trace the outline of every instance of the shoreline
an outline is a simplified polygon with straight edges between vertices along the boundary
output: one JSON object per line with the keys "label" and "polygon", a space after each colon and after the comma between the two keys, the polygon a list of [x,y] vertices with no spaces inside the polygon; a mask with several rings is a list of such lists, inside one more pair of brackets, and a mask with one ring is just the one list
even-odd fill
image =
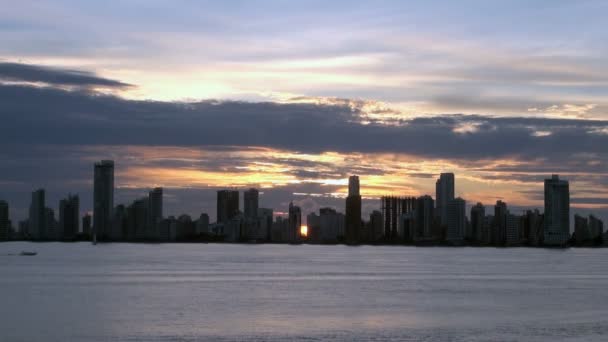
{"label": "shoreline", "polygon": [[[357,244],[335,243],[312,243],[308,242],[298,243],[268,242],[235,242],[213,241],[208,242],[200,241],[97,241],[97,245],[114,244],[138,244],[147,245],[176,244],[193,244],[238,245],[252,245],[257,246],[268,245],[311,246],[334,246],[357,247],[371,246],[372,247],[411,247],[430,248],[437,247],[460,248],[492,248],[501,249],[520,248],[543,249],[565,249],[576,248],[597,249],[608,248],[608,245],[585,245],[547,246],[541,245],[537,246],[525,245],[512,245],[508,246],[492,245],[461,244],[457,245],[444,243],[428,244],[381,243],[365,243]],[[68,244],[77,243],[92,243],[86,240],[66,241],[47,241],[25,240],[3,240],[0,244],[14,242],[28,242],[37,244],[56,243],[64,243]]]}

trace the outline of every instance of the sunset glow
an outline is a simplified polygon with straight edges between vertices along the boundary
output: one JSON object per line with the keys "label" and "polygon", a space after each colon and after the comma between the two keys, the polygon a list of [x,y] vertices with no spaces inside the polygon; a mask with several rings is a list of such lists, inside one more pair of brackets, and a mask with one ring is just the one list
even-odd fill
{"label": "sunset glow", "polygon": [[307,237],[308,235],[308,227],[306,225],[302,225],[300,228],[300,235],[303,237]]}

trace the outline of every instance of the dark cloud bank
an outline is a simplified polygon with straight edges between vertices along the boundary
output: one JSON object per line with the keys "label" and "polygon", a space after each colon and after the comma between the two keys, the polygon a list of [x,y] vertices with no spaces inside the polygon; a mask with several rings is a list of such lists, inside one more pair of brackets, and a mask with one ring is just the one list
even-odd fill
{"label": "dark cloud bank", "polygon": [[[0,86],[0,115],[5,129],[0,138],[1,144],[68,144],[201,146],[206,145],[263,146],[310,152],[330,151],[349,152],[394,152],[441,158],[498,158],[508,156],[524,156],[530,158],[560,158],[578,153],[606,155],[608,121],[532,118],[500,118],[485,116],[459,115],[419,118],[403,121],[392,126],[378,123],[363,125],[358,122],[360,113],[344,105],[287,104],[206,101],[189,103],[177,103],[129,100],[86,92],[12,85]],[[458,133],[453,130],[464,125],[476,127],[473,133]],[[533,136],[535,131],[551,132],[548,136]]]}

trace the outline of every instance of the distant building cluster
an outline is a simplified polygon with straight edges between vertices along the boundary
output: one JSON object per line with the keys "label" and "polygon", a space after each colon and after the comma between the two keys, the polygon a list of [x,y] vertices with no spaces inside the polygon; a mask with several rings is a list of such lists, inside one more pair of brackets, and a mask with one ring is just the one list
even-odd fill
{"label": "distant building cluster", "polygon": [[381,244],[501,246],[600,246],[608,239],[601,220],[591,214],[587,217],[574,215],[574,228],[571,235],[569,183],[555,175],[544,181],[544,212],[528,210],[519,215],[511,212],[506,203],[500,200],[495,203],[492,211],[486,211],[486,206],[481,203],[473,204],[468,217],[466,200],[455,196],[455,177],[453,173],[442,173],[436,181],[435,199],[429,195],[415,197],[385,196],[380,198],[380,210],[374,210],[367,221],[362,220],[362,203],[359,176],[350,176],[344,214],[333,208],[326,207],[307,215],[307,226],[302,226],[302,209],[290,202],[287,217],[275,216],[272,208],[259,207],[259,190],[252,188],[243,192],[244,211],[240,210],[240,192],[230,189],[217,191],[216,222],[211,223],[207,212],[194,219],[188,215],[164,217],[163,212],[163,188],[154,188],[144,197],[136,199],[129,205],[114,205],[114,161],[104,160],[94,164],[93,215],[87,214],[80,218],[79,196],[70,194],[60,201],[58,218],[53,210],[46,205],[44,188],[32,192],[28,218],[14,227],[9,218],[9,203],[0,199],[0,240],[22,239],[40,241],[69,241],[82,240],[105,241],[204,241],[243,242]]}

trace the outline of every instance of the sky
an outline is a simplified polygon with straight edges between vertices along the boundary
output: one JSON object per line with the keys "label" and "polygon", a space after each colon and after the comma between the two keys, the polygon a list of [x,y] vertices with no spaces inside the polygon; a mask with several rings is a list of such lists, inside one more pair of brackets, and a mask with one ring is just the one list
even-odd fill
{"label": "sky", "polygon": [[155,186],[165,187],[165,215],[209,213],[215,219],[215,193],[218,189],[260,187],[260,205],[284,214],[290,201],[302,206],[304,214],[328,205],[343,212],[349,174],[360,175],[365,215],[379,208],[379,195],[434,195],[434,182],[440,172],[456,173],[456,193],[471,205],[480,201],[489,206],[499,199],[506,201],[516,214],[527,208],[542,208],[544,179],[555,173],[570,181],[573,213],[593,213],[608,221],[608,32],[605,21],[608,5],[605,1],[116,1],[0,1],[0,121],[0,199],[9,200],[13,222],[26,218],[32,190],[43,187],[47,190],[47,206],[57,209],[58,200],[73,192],[81,196],[81,212],[91,211],[93,163],[101,159],[115,159],[115,202],[128,204]]}

